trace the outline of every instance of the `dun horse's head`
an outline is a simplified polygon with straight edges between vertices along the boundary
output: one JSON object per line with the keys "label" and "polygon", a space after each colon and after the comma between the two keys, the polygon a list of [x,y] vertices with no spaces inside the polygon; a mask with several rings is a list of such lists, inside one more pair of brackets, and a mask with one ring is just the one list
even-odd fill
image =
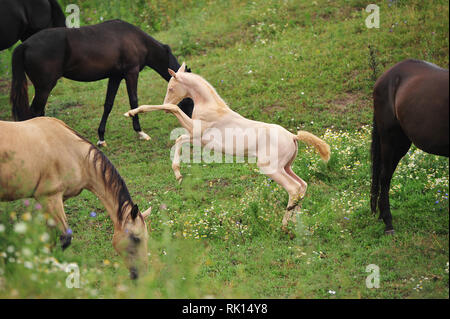
{"label": "dun horse's head", "polygon": [[164,104],[170,103],[171,104],[177,104],[184,99],[188,97],[188,92],[183,82],[183,75],[186,71],[186,65],[183,61],[183,63],[177,72],[176,72],[169,68],[168,71],[172,77],[169,82],[166,94],[164,101]]}
{"label": "dun horse's head", "polygon": [[124,219],[120,227],[116,227],[113,238],[113,245],[116,250],[125,260],[126,265],[130,271],[130,275],[131,279],[137,279],[140,273],[145,272],[148,266],[147,248],[148,236],[147,225],[144,219],[150,215],[151,207],[143,213],[140,213],[137,205],[132,205],[124,215]]}

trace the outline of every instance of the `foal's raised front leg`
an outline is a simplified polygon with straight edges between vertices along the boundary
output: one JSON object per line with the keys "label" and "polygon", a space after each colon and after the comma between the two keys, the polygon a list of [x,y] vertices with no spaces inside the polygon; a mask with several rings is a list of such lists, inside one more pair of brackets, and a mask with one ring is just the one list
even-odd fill
{"label": "foal's raised front leg", "polygon": [[164,110],[169,112],[175,115],[183,127],[188,130],[189,134],[192,135],[193,133],[193,120],[186,115],[177,105],[171,104],[165,104],[163,105],[142,105],[135,109],[129,111],[124,114],[124,116],[129,117],[133,117],[140,113],[144,113],[157,110]]}

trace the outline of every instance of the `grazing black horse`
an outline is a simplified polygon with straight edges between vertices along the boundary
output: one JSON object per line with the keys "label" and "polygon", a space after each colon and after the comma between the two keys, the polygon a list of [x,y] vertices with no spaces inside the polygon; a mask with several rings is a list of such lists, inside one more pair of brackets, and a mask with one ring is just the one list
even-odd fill
{"label": "grazing black horse", "polygon": [[19,40],[24,41],[32,35],[41,30],[48,28],[65,26],[65,15],[56,0],[0,0],[0,51],[12,46]]}
{"label": "grazing black horse", "polygon": [[412,143],[425,152],[448,157],[449,153],[449,71],[427,62],[416,60],[406,60],[397,64],[384,73],[376,82],[373,93],[374,105],[374,113],[371,150],[372,166],[371,209],[375,214],[378,206],[380,210],[380,218],[385,222],[385,234],[393,234],[392,217],[390,210],[389,197],[390,181],[399,161],[408,151]]}
{"label": "grazing black horse", "polygon": [[[43,115],[48,96],[56,84],[58,79],[62,77],[77,81],[89,82],[109,78],[103,115],[98,130],[99,139],[98,145],[105,145],[104,137],[106,122],[113,105],[118,88],[122,79],[125,79],[131,108],[135,109],[138,105],[137,89],[139,72],[146,66],[151,67],[167,81],[171,78],[168,72],[168,68],[177,70],[180,66],[177,60],[172,53],[170,47],[157,41],[138,28],[126,22],[119,20],[111,20],[100,24],[73,29],[65,28],[56,28],[44,30],[30,38],[15,49],[12,59],[12,86],[10,95],[13,115],[16,120],[24,120],[34,117]],[[188,116],[192,116],[193,104],[192,99],[185,99],[178,105]],[[30,108],[28,99],[26,73],[35,87],[35,96]],[[142,132],[138,117],[133,117],[133,127],[141,139],[149,139],[149,136]]]}

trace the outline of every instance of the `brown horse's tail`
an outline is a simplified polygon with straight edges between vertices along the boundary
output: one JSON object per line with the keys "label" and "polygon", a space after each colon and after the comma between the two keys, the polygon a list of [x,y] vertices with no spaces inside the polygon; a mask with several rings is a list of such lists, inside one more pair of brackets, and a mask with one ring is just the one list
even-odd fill
{"label": "brown horse's tail", "polygon": [[28,90],[28,85],[24,65],[24,56],[26,47],[23,43],[14,50],[12,58],[12,82],[10,95],[10,99],[12,106],[12,112],[13,118],[17,121],[21,121],[29,119],[32,117],[31,113],[29,109]]}
{"label": "brown horse's tail", "polygon": [[52,26],[55,27],[65,27],[66,18],[62,9],[56,0],[49,0],[50,6],[51,6]]}
{"label": "brown horse's tail", "polygon": [[298,133],[295,137],[296,139],[304,142],[310,145],[315,147],[315,148],[319,153],[322,159],[326,162],[328,162],[330,158],[331,150],[330,152],[330,147],[326,142],[314,135],[308,132],[304,131],[298,131]]}

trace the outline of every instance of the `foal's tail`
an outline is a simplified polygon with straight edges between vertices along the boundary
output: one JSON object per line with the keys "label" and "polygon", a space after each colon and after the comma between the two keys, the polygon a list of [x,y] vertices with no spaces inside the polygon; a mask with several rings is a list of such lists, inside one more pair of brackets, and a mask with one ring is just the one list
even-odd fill
{"label": "foal's tail", "polygon": [[26,47],[23,43],[14,50],[12,58],[12,82],[10,96],[10,101],[12,105],[12,115],[16,121],[20,121],[29,119],[32,117],[31,113],[29,109],[28,90],[28,85],[24,65],[24,56]]}
{"label": "foal's tail", "polygon": [[331,150],[330,152],[330,147],[326,142],[314,135],[308,132],[304,131],[299,131],[295,138],[308,144],[315,147],[315,148],[319,153],[322,159],[326,162],[328,162],[330,158]]}
{"label": "foal's tail", "polygon": [[373,123],[372,134],[371,151],[372,173],[371,196],[371,210],[375,215],[377,208],[377,203],[379,195],[380,189],[380,179],[379,179],[381,167],[380,166],[381,157],[380,139],[375,119],[375,115],[374,114]]}

